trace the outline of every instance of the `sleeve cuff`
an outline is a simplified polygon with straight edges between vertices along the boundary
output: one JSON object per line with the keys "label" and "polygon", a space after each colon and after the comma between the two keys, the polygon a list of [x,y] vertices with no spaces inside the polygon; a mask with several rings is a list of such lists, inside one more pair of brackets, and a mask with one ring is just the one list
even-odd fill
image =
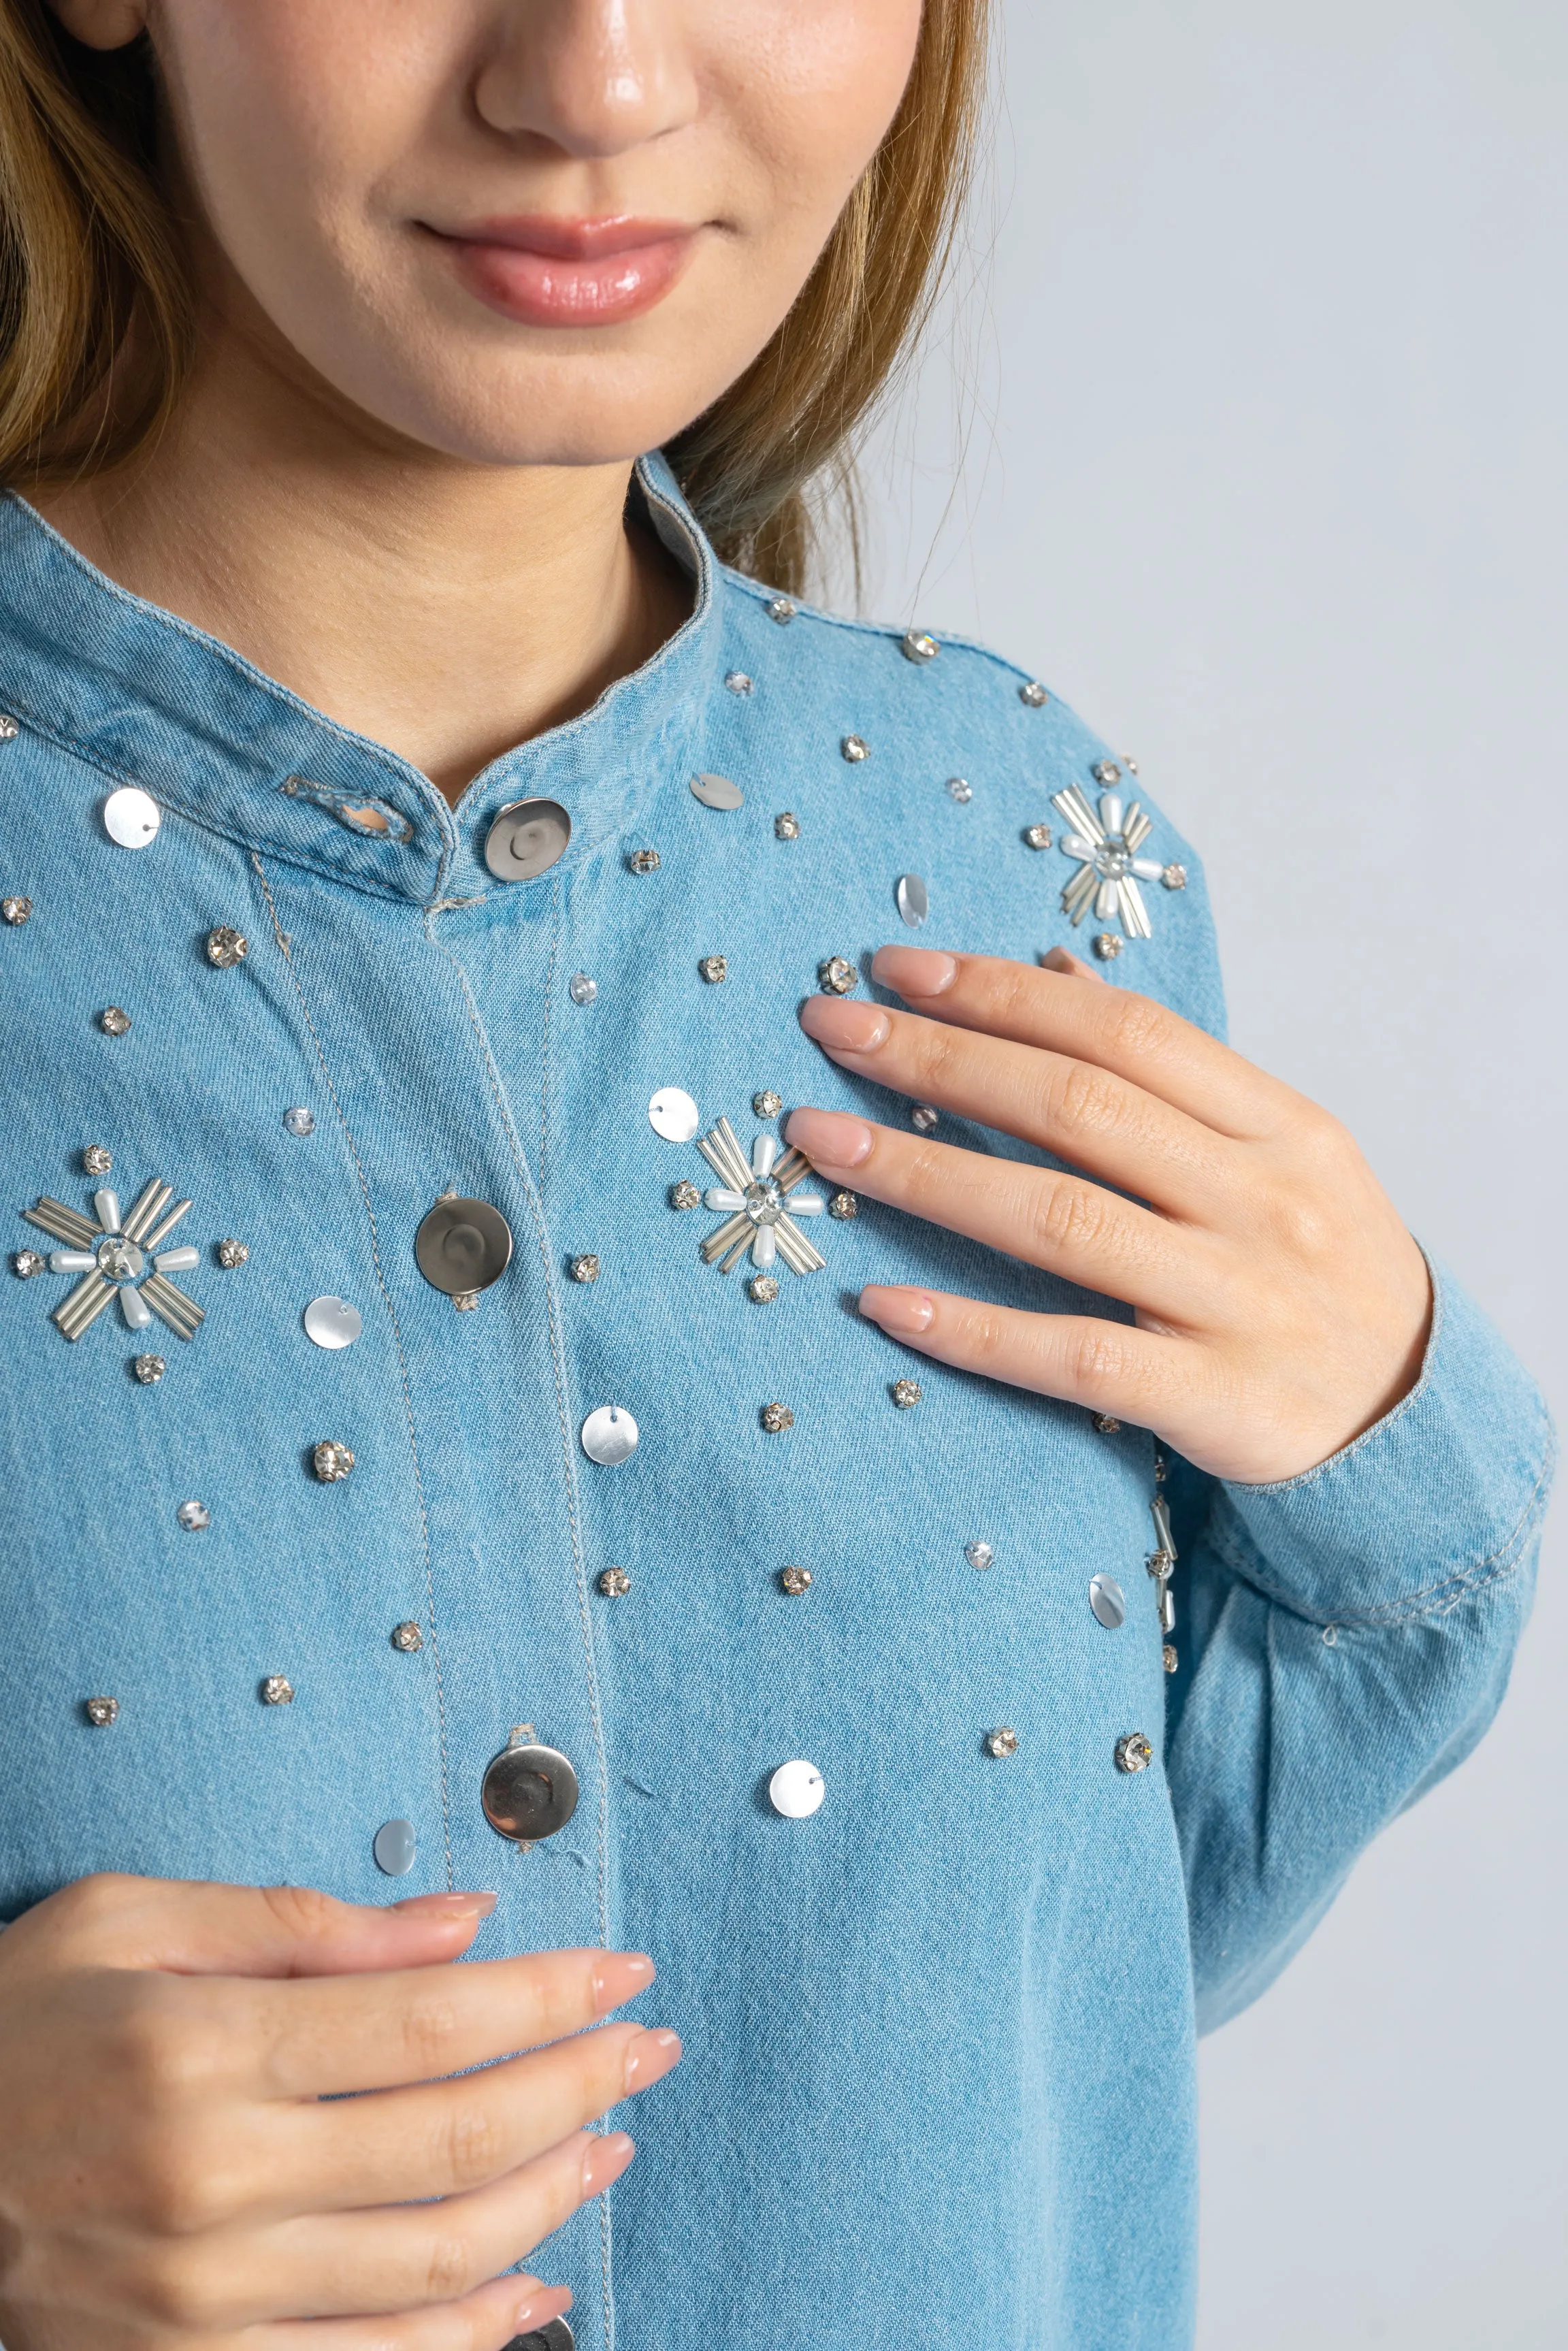
{"label": "sleeve cuff", "polygon": [[1555,1454],[1554,1430],[1539,1391],[1492,1325],[1457,1284],[1433,1263],[1434,1311],[1427,1348],[1416,1385],[1385,1417],[1317,1468],[1289,1480],[1261,1485],[1221,1484],[1211,1525],[1213,1540],[1228,1564],[1264,1593],[1323,1624],[1379,1624],[1442,1614],[1495,1578],[1508,1574],[1526,1550],[1545,1506]]}

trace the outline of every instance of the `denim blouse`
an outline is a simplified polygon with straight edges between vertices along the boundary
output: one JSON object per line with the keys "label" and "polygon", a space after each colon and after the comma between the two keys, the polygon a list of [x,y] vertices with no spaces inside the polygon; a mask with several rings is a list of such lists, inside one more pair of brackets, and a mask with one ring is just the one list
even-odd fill
{"label": "denim blouse", "polygon": [[[1194,2036],[1257,1997],[1314,1925],[1367,1840],[1466,1755],[1497,1708],[1527,1608],[1552,1441],[1536,1391],[1481,1314],[1445,1276],[1420,1383],[1385,1420],[1309,1475],[1244,1488],[1158,1461],[1151,1433],[911,1356],[853,1311],[862,1281],[925,1282],[1043,1311],[1127,1311],[951,1233],[820,1185],[778,1139],[802,1101],[906,1123],[912,1106],[823,1060],[796,1026],[799,1001],[822,985],[873,994],[871,951],[899,935],[1019,959],[1097,940],[1105,974],[1218,1032],[1221,990],[1200,866],[1132,769],[1046,689],[982,648],[810,611],[719,567],[657,457],[638,468],[648,517],[693,580],[692,617],[581,717],[496,759],[452,810],[414,767],[327,719],[210,637],[118,589],[12,497],[0,510],[0,991],[4,1003],[5,1640],[0,1644],[0,1917],[92,1870],[320,1886],[361,1903],[451,1886],[500,1891],[476,1956],[605,1942],[650,1950],[685,2061],[634,2113],[637,2163],[537,2258],[571,2290],[581,2351],[1180,2351],[1193,2325]],[[497,1833],[495,1769],[518,1730],[549,1802]],[[944,1113],[945,1140],[1030,1162],[1032,1149]]]}

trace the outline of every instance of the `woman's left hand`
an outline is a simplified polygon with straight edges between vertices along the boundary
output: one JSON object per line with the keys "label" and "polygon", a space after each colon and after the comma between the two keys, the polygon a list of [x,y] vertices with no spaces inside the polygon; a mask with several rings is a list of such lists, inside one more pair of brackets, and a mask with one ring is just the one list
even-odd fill
{"label": "woman's left hand", "polygon": [[1041,968],[894,945],[879,951],[873,975],[914,1008],[910,1013],[819,995],[801,1008],[803,1029],[842,1067],[874,1082],[1041,1147],[1084,1175],[977,1153],[838,1112],[796,1111],[787,1135],[823,1176],[1133,1307],[1134,1322],[1004,1308],[925,1288],[868,1285],[860,1309],[891,1335],[938,1360],[1150,1427],[1205,1471],[1247,1483],[1285,1479],[1313,1468],[1375,1423],[1408,1392],[1418,1375],[1432,1308],[1427,1263],[1348,1134],[1329,1113],[1152,999],[1110,986],[1060,948]]}

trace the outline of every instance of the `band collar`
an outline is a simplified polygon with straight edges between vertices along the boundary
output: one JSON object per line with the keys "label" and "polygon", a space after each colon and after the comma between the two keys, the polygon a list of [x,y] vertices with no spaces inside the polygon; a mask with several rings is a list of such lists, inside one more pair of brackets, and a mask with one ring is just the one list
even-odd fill
{"label": "band collar", "polygon": [[216,639],[125,590],[92,566],[15,493],[0,500],[0,707],[116,782],[141,785],[166,810],[262,853],[316,870],[359,889],[423,904],[476,897],[497,887],[482,862],[486,833],[501,807],[536,795],[559,801],[571,818],[571,841],[553,872],[570,870],[629,828],[647,799],[677,769],[717,678],[721,653],[716,560],[663,456],[657,454],[640,459],[633,477],[653,528],[694,581],[694,611],[651,661],[611,686],[587,713],[506,753],[476,776],[454,811],[425,774],[384,747],[329,720]]}

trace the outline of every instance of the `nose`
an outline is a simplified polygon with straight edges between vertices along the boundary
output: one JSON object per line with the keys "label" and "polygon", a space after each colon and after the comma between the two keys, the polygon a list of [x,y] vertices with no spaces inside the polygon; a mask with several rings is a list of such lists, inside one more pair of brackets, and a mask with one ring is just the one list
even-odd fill
{"label": "nose", "polygon": [[685,0],[512,0],[497,16],[494,45],[476,78],[473,98],[482,121],[510,137],[540,139],[568,156],[588,159],[615,155],[686,125],[696,114],[697,89],[685,39]]}

